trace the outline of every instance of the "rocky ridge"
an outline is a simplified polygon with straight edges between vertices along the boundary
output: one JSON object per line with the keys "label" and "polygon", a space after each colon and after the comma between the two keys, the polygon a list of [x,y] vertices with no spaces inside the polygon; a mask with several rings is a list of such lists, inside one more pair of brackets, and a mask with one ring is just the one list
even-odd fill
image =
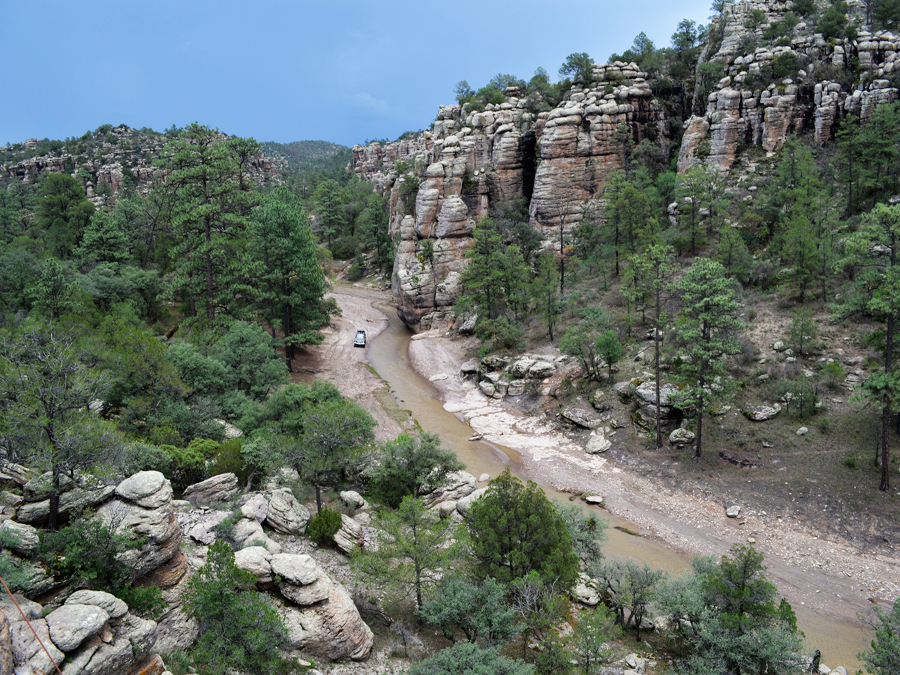
{"label": "rocky ridge", "polygon": [[[123,187],[128,175],[139,189],[145,189],[162,178],[166,172],[153,164],[161,155],[169,139],[163,134],[151,133],[121,125],[101,133],[97,132],[85,148],[78,149],[79,141],[75,139],[58,150],[20,160],[11,146],[0,147],[0,179],[29,184],[35,182],[42,171],[53,174],[67,174],[77,177],[87,175],[84,184],[87,197],[98,207],[105,203],[107,194],[117,194]],[[284,157],[261,155],[249,163],[250,172],[257,181],[280,181],[280,173],[288,165]],[[30,138],[21,145],[25,151],[36,150],[41,142]]]}

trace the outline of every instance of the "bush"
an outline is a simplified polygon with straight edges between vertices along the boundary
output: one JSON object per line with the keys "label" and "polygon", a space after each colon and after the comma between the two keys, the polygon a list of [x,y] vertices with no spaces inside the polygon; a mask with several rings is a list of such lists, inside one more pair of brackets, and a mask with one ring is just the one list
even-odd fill
{"label": "bush", "polygon": [[20,562],[8,552],[1,549],[10,548],[19,543],[17,537],[9,531],[4,530],[0,532],[0,576],[4,579],[12,591],[25,590],[29,585],[31,574],[27,568],[20,566]]}
{"label": "bush", "polygon": [[340,530],[342,518],[340,512],[324,506],[321,511],[311,518],[308,527],[308,532],[311,539],[315,542],[321,545],[330,544],[334,544],[334,535]]}
{"label": "bush", "polygon": [[832,362],[824,365],[821,371],[821,375],[822,381],[827,388],[833,391],[839,389],[845,380],[845,372],[840,363]]}
{"label": "bush", "polygon": [[242,440],[239,438],[234,438],[219,444],[214,453],[211,460],[208,464],[206,474],[212,476],[227,473],[232,473],[236,475],[240,483],[245,484],[247,477],[247,473],[244,467],[244,463],[242,453]]}
{"label": "bush", "polygon": [[775,79],[780,80],[790,76],[799,70],[799,61],[797,55],[792,52],[784,52],[774,58],[772,62],[773,74]]}
{"label": "bush", "polygon": [[844,466],[845,466],[851,469],[857,469],[858,460],[855,455],[851,454],[844,458],[843,462]]}
{"label": "bush", "polygon": [[206,563],[190,580],[184,598],[184,607],[189,616],[201,623],[203,629],[192,653],[193,660],[203,675],[222,675],[236,671],[252,675],[266,675],[295,672],[297,663],[281,658],[280,649],[289,646],[288,633],[276,609],[266,600],[265,596],[255,591],[256,576],[237,567],[234,561],[234,554],[226,544],[217,541],[210,547]]}
{"label": "bush", "polygon": [[55,578],[65,579],[77,586],[82,585],[92,589],[106,591],[122,599],[138,614],[157,615],[165,606],[159,587],[152,584],[135,589],[130,583],[134,574],[133,569],[122,561],[122,554],[141,547],[144,540],[132,538],[116,531],[126,513],[123,509],[110,516],[109,521],[97,515],[86,519],[77,514],[70,525],[55,532],[43,531],[40,535],[39,558],[49,565],[50,570]]}
{"label": "bush", "polygon": [[205,457],[195,449],[178,447],[170,445],[164,445],[159,448],[166,453],[170,461],[168,476],[176,490],[181,491],[190,485],[200,481],[205,477]]}
{"label": "bush", "polygon": [[358,241],[352,237],[338,237],[332,244],[330,249],[335,259],[340,260],[349,260],[355,258],[358,254],[360,249]]}
{"label": "bush", "polygon": [[493,351],[506,350],[521,350],[525,347],[523,330],[502,317],[492,320],[487,319],[480,321],[476,329],[476,335],[482,342],[482,346],[479,350],[479,354],[483,356]]}

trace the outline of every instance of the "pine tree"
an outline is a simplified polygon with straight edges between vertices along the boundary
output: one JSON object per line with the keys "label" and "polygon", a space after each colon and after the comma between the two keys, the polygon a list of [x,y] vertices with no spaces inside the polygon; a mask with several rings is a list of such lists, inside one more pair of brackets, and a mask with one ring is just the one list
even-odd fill
{"label": "pine tree", "polygon": [[274,336],[276,326],[280,327],[284,335],[285,355],[289,368],[297,345],[320,344],[323,338],[320,330],[329,324],[330,315],[337,312],[334,302],[325,300],[326,283],[317,259],[317,247],[313,239],[308,217],[297,199],[285,188],[280,188],[265,197],[250,219],[249,230],[249,252],[256,264],[256,278],[259,284],[257,303],[266,312]]}
{"label": "pine tree", "polygon": [[668,315],[665,310],[672,293],[671,283],[676,271],[674,252],[671,247],[660,244],[654,244],[645,253],[632,259],[632,267],[639,271],[636,277],[644,287],[645,296],[651,312],[651,323],[654,333],[654,368],[656,391],[655,400],[657,426],[656,433],[656,449],[662,448],[661,409],[660,391],[661,383],[660,359],[662,336],[668,325]]}
{"label": "pine tree", "polygon": [[254,293],[250,280],[252,273],[246,253],[246,232],[250,207],[253,201],[244,155],[249,147],[258,147],[253,140],[238,143],[236,139],[227,140],[217,130],[194,123],[168,146],[162,165],[171,172],[166,180],[174,192],[172,211],[172,225],[176,244],[172,252],[176,272],[172,290],[186,294],[192,305],[202,302],[206,319],[212,324],[221,311],[234,317],[243,315]]}
{"label": "pine tree", "polygon": [[715,379],[724,371],[723,356],[739,353],[740,348],[735,336],[743,326],[738,317],[741,306],[733,287],[734,281],[728,278],[723,267],[719,263],[706,259],[699,259],[678,284],[682,305],[677,322],[678,335],[684,346],[683,351],[688,358],[683,359],[679,370],[686,384],[680,395],[681,405],[693,407],[697,422],[695,457],[700,458],[702,450],[702,426],[705,407],[719,394],[723,385]]}
{"label": "pine tree", "polygon": [[459,541],[450,542],[456,525],[450,518],[442,518],[434,511],[429,509],[421,499],[408,495],[402,501],[396,511],[386,510],[379,511],[376,520],[378,536],[378,546],[357,555],[353,561],[358,569],[374,579],[382,581],[397,590],[399,597],[405,598],[412,594],[415,598],[417,612],[422,610],[426,591],[438,583],[443,571],[461,554]]}
{"label": "pine tree", "polygon": [[881,478],[879,489],[885,491],[889,489],[890,461],[889,441],[891,414],[900,410],[900,375],[894,359],[897,326],[900,315],[900,262],[897,255],[900,244],[900,205],[890,206],[879,204],[865,218],[860,229],[847,238],[846,245],[847,256],[843,264],[856,270],[854,277],[856,292],[848,297],[841,313],[847,318],[857,312],[865,312],[884,325],[883,371],[866,379],[863,390],[871,400],[880,404],[882,410],[881,455],[875,462],[881,464]]}

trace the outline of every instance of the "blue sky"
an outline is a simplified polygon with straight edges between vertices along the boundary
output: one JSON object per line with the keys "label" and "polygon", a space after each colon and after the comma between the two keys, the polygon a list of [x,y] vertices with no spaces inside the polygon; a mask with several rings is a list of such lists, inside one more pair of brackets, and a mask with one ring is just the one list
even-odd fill
{"label": "blue sky", "polygon": [[160,129],[195,121],[262,141],[327,140],[349,145],[376,138],[395,138],[405,131],[428,127],[441,103],[452,103],[454,85],[464,78],[476,89],[498,73],[510,73],[527,80],[540,65],[554,76],[568,53],[586,51],[598,62],[627,48],[642,30],[659,46],[667,46],[680,18],[706,23],[711,0],[663,0],[530,2],[471,1],[417,2],[344,0],[335,2],[196,0],[126,0],[80,3],[51,0],[0,0],[0,40],[5,56],[0,75],[0,144],[31,138],[78,136],[105,123]]}

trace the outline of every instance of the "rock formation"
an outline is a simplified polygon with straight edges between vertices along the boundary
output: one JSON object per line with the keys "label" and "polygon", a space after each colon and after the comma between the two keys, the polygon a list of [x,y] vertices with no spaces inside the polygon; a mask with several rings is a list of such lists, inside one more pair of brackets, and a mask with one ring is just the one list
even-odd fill
{"label": "rock formation", "polygon": [[[398,245],[391,285],[400,318],[416,332],[451,325],[457,319],[452,309],[460,293],[460,277],[477,218],[494,213],[499,203],[520,197],[528,202],[530,224],[545,236],[547,247],[559,247],[560,230],[569,235],[612,175],[623,166],[625,138],[637,143],[645,139],[665,147],[669,135],[668,102],[655,98],[646,75],[635,64],[615,63],[595,66],[591,83],[574,86],[555,109],[542,112],[515,87],[507,89],[505,102],[476,111],[471,104],[442,106],[431,130],[396,142],[353,147],[352,169],[390,197],[390,230]],[[727,4],[710,31],[711,41],[703,58],[712,65],[721,64],[724,77],[714,85],[705,100],[695,100],[695,115],[686,120],[677,165],[680,172],[701,161],[726,172],[739,160],[742,149],[755,145],[770,153],[779,150],[791,134],[809,132],[821,144],[833,139],[837,125],[850,113],[866,121],[878,105],[898,99],[898,90],[890,80],[898,66],[899,36],[886,31],[858,33],[858,38],[827,41],[801,21],[775,40],[765,30],[785,20],[793,5],[785,0],[754,0]],[[858,14],[859,4],[851,2],[851,14]]]}
{"label": "rock formation", "polygon": [[[744,147],[755,145],[770,153],[779,150],[790,135],[810,131],[820,144],[833,139],[836,125],[846,116],[851,114],[865,121],[877,106],[898,99],[898,89],[886,78],[898,68],[897,59],[900,36],[887,31],[859,32],[857,38],[828,42],[819,34],[812,34],[804,23],[797,24],[790,34],[770,45],[759,46],[763,26],[782,21],[791,4],[775,0],[727,4],[721,17],[723,37],[720,47],[710,60],[723,62],[725,75],[709,95],[705,113],[688,119],[678,161],[678,170],[683,171],[698,161],[703,161],[723,171],[729,170]],[[755,31],[750,29],[749,14],[760,9],[766,18]]]}
{"label": "rock formation", "polygon": [[[461,276],[477,219],[494,213],[499,204],[521,199],[530,204],[530,223],[540,231],[549,234],[562,223],[568,232],[582,217],[582,202],[597,196],[611,174],[622,166],[623,128],[634,141],[660,138],[665,132],[663,108],[654,102],[646,77],[635,65],[618,63],[595,67],[595,82],[587,89],[574,88],[556,110],[535,114],[516,86],[507,89],[505,101],[498,105],[488,104],[483,111],[457,105],[442,106],[432,129],[410,140],[353,147],[353,170],[371,182],[377,191],[390,195],[390,232],[398,241],[392,280],[393,293],[401,320],[417,331],[448,324],[456,320],[452,308],[459,295]],[[414,191],[415,200],[402,198]]]}
{"label": "rock formation", "polygon": [[[78,591],[68,597],[65,603],[44,616],[42,605],[17,597],[20,607],[25,614],[24,618],[9,600],[0,603],[0,672],[18,675],[34,675],[54,672],[56,663],[68,675],[136,675],[149,662],[157,661],[158,657],[148,659],[156,641],[157,623],[132,615],[124,602],[108,593],[97,591]],[[159,669],[154,672],[162,673],[162,661]],[[32,628],[40,640],[36,639]]]}
{"label": "rock formation", "polygon": [[272,554],[263,547],[251,547],[237,553],[234,560],[238,566],[256,575],[261,585],[269,584],[277,577],[279,590],[288,603],[280,609],[294,647],[312,656],[332,661],[366,659],[375,641],[372,632],[362,620],[349,594],[342,585],[332,580],[310,556],[299,554]]}

